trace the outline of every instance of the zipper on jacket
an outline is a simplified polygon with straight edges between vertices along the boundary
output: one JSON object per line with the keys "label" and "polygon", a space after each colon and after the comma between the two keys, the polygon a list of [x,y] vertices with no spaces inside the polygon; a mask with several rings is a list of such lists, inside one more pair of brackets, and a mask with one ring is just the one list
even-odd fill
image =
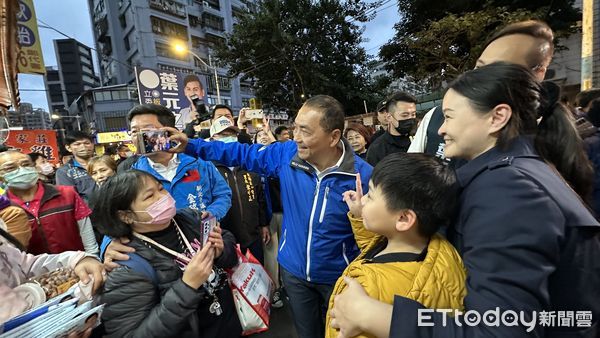
{"label": "zipper on jacket", "polygon": [[310,250],[312,238],[313,224],[317,204],[319,195],[319,190],[321,181],[317,177],[317,182],[315,191],[314,195],[313,204],[311,211],[311,217],[310,215],[307,243],[306,254],[307,252],[306,271],[307,281],[311,282],[310,273]]}
{"label": "zipper on jacket", "polygon": [[342,255],[346,263],[347,266],[348,264],[349,266],[350,262],[346,254],[346,245],[344,241],[342,244]]}
{"label": "zipper on jacket", "polygon": [[49,244],[44,230],[42,227],[41,221],[39,217],[34,216],[40,236],[42,239],[47,253],[50,253]]}
{"label": "zipper on jacket", "polygon": [[329,186],[327,186],[325,190],[324,199],[323,201],[319,219],[319,223],[322,223],[324,218],[325,213],[328,199],[329,190]]}
{"label": "zipper on jacket", "polygon": [[284,230],[282,243],[280,249],[279,247],[279,251],[280,253],[283,249],[286,243],[287,228]]}

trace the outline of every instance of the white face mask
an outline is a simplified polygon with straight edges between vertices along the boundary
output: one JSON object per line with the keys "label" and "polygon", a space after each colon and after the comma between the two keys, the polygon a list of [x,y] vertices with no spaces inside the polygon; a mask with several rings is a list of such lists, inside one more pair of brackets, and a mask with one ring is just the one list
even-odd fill
{"label": "white face mask", "polygon": [[129,157],[133,156],[133,152],[129,151],[125,153],[126,158],[127,157]]}
{"label": "white face mask", "polygon": [[44,175],[49,175],[53,173],[54,172],[54,168],[52,164],[45,162],[47,163],[43,163],[40,167],[40,173]]}
{"label": "white face mask", "polygon": [[222,142],[227,143],[237,142],[238,140],[237,136],[228,136],[221,138],[217,139],[217,140]]}

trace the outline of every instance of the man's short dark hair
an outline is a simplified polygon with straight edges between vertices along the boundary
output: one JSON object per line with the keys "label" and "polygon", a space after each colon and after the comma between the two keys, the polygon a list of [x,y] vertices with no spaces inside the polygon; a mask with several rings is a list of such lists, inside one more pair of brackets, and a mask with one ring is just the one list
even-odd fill
{"label": "man's short dark hair", "polygon": [[170,110],[165,107],[161,105],[151,104],[144,104],[133,107],[128,113],[127,119],[130,123],[135,116],[149,114],[155,115],[162,126],[169,127],[175,127],[175,118],[174,114]]}
{"label": "man's short dark hair", "polygon": [[585,90],[581,92],[576,95],[576,106],[579,107],[584,108],[584,109],[589,106],[591,102],[598,98],[600,98],[600,88],[590,88],[592,89]]}
{"label": "man's short dark hair", "polygon": [[285,131],[289,131],[289,128],[287,126],[283,125],[281,125],[276,128],[274,132],[275,136],[279,136]]}
{"label": "man's short dark hair", "polygon": [[131,235],[132,231],[131,225],[127,224],[120,219],[118,211],[126,211],[131,210],[131,204],[136,198],[138,193],[143,187],[145,182],[145,178],[156,180],[151,174],[137,170],[128,170],[119,173],[111,177],[101,186],[95,191],[90,200],[90,205],[92,212],[90,219],[95,228],[102,234],[113,237],[121,237]]}
{"label": "man's short dark hair", "polygon": [[395,153],[387,156],[375,166],[371,178],[373,186],[380,189],[386,201],[387,208],[392,211],[397,211],[409,209],[414,211],[417,216],[419,234],[428,238],[438,231],[440,227],[448,224],[452,219],[456,210],[458,195],[455,173],[439,159],[431,155],[416,153]]}
{"label": "man's short dark hair", "polygon": [[312,108],[316,110],[322,114],[320,124],[323,129],[328,132],[331,132],[337,129],[343,132],[344,128],[345,117],[344,108],[340,102],[331,96],[325,95],[317,95],[308,99],[304,104],[304,106]]}
{"label": "man's short dark hair", "polygon": [[552,30],[545,22],[534,20],[528,20],[526,21],[518,22],[507,25],[493,34],[485,44],[484,49],[488,47],[491,43],[500,38],[507,36],[520,34],[529,36],[543,41],[544,43],[540,45],[540,48],[532,51],[528,57],[527,64],[531,69],[542,64],[553,56],[554,52],[554,35]]}
{"label": "man's short dark hair", "polygon": [[193,82],[198,82],[201,89],[202,88],[203,90],[203,85],[198,76],[194,74],[190,74],[186,76],[185,77],[183,81],[183,86],[185,87],[188,83]]}
{"label": "man's short dark hair", "polygon": [[212,110],[212,118],[214,119],[217,109],[226,109],[231,113],[232,117],[234,116],[233,111],[229,106],[222,104],[218,104],[214,106]]}
{"label": "man's short dark hair", "polygon": [[65,138],[65,144],[67,145],[71,145],[71,144],[81,140],[88,140],[92,143],[94,143],[94,139],[93,136],[87,133],[80,131],[71,131]]}
{"label": "man's short dark hair", "polygon": [[394,93],[389,97],[387,98],[385,106],[385,110],[390,112],[392,107],[398,102],[417,103],[417,101],[416,97],[406,92],[402,91],[399,91]]}

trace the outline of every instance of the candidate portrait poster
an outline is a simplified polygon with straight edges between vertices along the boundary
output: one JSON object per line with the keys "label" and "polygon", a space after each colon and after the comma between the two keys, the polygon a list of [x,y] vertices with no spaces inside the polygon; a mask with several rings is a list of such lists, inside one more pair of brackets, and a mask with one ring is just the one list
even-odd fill
{"label": "candidate portrait poster", "polygon": [[182,130],[186,124],[193,120],[195,109],[192,104],[191,99],[192,95],[197,95],[203,102],[205,98],[206,81],[205,76],[197,74],[190,74],[153,69],[140,67],[136,67],[136,79],[138,88],[140,104],[156,104],[163,105],[174,113],[176,117],[176,127]]}

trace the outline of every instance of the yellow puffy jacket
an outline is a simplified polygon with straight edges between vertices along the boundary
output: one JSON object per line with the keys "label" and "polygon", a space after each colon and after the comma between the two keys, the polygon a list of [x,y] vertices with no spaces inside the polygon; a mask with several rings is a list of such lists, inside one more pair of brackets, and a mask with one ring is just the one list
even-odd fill
{"label": "yellow puffy jacket", "polygon": [[[365,229],[362,220],[354,218],[348,214],[357,243],[362,253],[348,266],[335,284],[329,303],[329,309],[327,314],[326,337],[330,338],[337,337],[339,332],[329,327],[330,321],[329,312],[333,306],[334,297],[343,292],[346,286],[343,280],[343,276],[354,278],[364,287],[366,292],[372,297],[388,304],[393,304],[394,295],[402,296],[416,301],[428,308],[451,309],[464,310],[463,301],[466,294],[465,280],[466,274],[461,258],[455,249],[443,236],[436,234],[430,240],[425,258],[421,261],[376,263],[364,258],[365,254],[386,239],[382,236],[372,233]],[[361,335],[357,337],[373,337],[369,335]]]}

